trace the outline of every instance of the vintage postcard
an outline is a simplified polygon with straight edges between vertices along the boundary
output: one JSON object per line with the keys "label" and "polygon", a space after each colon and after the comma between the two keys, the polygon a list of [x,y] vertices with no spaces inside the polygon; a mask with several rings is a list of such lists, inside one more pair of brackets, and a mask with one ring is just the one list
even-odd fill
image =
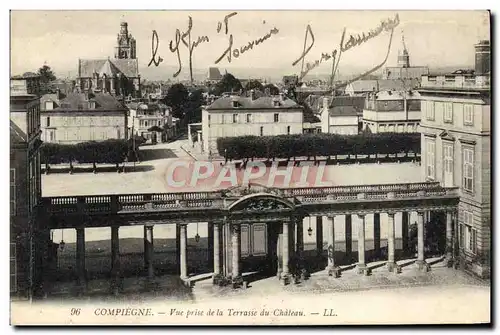
{"label": "vintage postcard", "polygon": [[10,134],[10,292],[12,325],[354,325],[490,324],[491,320],[491,64],[490,13],[486,11],[166,11],[57,11],[11,11]]}

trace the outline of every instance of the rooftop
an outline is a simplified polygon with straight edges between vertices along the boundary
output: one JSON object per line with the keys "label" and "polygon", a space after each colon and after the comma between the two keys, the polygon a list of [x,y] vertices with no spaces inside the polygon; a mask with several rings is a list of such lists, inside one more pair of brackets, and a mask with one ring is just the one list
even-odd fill
{"label": "rooftop", "polygon": [[[85,110],[108,111],[121,111],[126,110],[126,107],[112,95],[104,93],[90,94],[87,96],[83,93],[70,93],[65,97],[59,100],[58,106],[53,109],[53,111],[66,111]],[[49,99],[54,98],[52,94],[48,95],[44,95],[41,99]],[[95,102],[95,108],[89,108],[89,102]]]}
{"label": "rooftop", "polygon": [[[299,109],[303,107],[299,105],[294,101],[286,98],[282,98],[279,96],[263,96],[253,99],[251,97],[233,96],[225,96],[227,97],[222,97],[216,100],[210,105],[205,109],[210,110],[239,109],[259,109],[290,108],[295,108]],[[233,107],[233,102],[236,102],[238,107]],[[275,107],[275,101],[278,101],[279,105]]]}

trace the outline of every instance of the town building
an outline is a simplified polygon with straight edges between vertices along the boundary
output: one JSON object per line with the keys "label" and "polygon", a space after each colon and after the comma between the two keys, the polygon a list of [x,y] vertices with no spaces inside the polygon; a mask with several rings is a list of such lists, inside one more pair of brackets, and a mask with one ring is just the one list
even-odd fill
{"label": "town building", "polygon": [[173,124],[171,108],[161,103],[149,103],[133,102],[126,105],[129,110],[128,119],[128,134],[137,136],[141,136],[152,143],[163,142],[173,138],[176,134],[175,128]]}
{"label": "town building", "polygon": [[223,77],[218,67],[210,67],[208,71],[208,74],[206,82],[208,84],[215,84],[219,82],[222,78]]}
{"label": "town building", "polygon": [[358,80],[348,84],[345,89],[345,94],[352,96],[359,96],[357,95],[365,96],[371,93],[381,91],[396,91],[409,90],[416,89],[419,85],[419,79],[386,79],[374,80],[370,79],[368,80]]}
{"label": "town building", "polygon": [[402,48],[398,51],[397,66],[393,67],[387,67],[383,70],[382,79],[415,79],[420,80],[421,76],[429,74],[429,68],[426,66],[410,66],[410,56],[405,43],[404,39],[404,35],[402,35]]}
{"label": "town building", "polygon": [[[41,197],[40,147],[42,143],[40,139],[40,126],[39,77],[29,74],[25,76],[16,76],[11,79],[10,114],[10,293],[15,296],[26,297],[31,296],[37,288],[41,274],[40,261],[50,258],[46,252],[46,244],[40,243],[35,237],[45,237],[48,244],[48,231],[42,232],[38,230],[38,209]],[[38,261],[34,263],[35,254]]]}
{"label": "town building", "polygon": [[127,139],[127,116],[128,110],[124,104],[108,93],[73,93],[66,95],[59,93],[43,95],[40,100],[42,139],[45,142],[52,143],[73,144],[88,141],[98,141],[110,139]]}
{"label": "town building", "polygon": [[363,129],[372,133],[391,132],[406,133],[417,132],[421,117],[421,111],[420,94],[416,91],[411,90],[407,91],[395,91],[390,90],[386,91],[381,91],[368,94],[362,114]]}
{"label": "town building", "polygon": [[363,113],[363,109],[365,102],[365,98],[362,96],[336,96],[332,97],[323,97],[323,104],[320,110],[321,126],[321,132],[326,133],[332,133],[346,135],[354,135],[359,133],[360,129],[360,123]]}
{"label": "town building", "polygon": [[475,71],[458,71],[445,75],[436,76],[431,74],[422,76],[422,85],[419,90],[422,101],[422,120],[420,128],[422,135],[422,170],[423,178],[428,181],[438,181],[447,187],[458,187],[460,196],[457,224],[454,229],[459,238],[458,251],[462,266],[484,277],[488,277],[490,272],[491,228],[491,127],[490,60],[489,41],[482,41],[476,45],[476,64]]}
{"label": "town building", "polygon": [[266,96],[256,97],[256,93],[252,90],[249,97],[245,97],[236,95],[230,95],[221,97],[208,106],[202,109],[202,127],[201,132],[202,150],[207,153],[216,153],[216,139],[222,137],[232,137],[248,135],[261,136],[268,136],[288,134],[301,134],[303,131],[303,107],[299,105],[294,101],[285,97],[283,94],[276,96]]}
{"label": "town building", "polygon": [[134,38],[128,32],[128,24],[122,21],[120,32],[117,38],[117,45],[115,48],[115,57],[111,59],[79,59],[78,66],[78,77],[76,83],[76,87],[79,92],[106,93],[123,98],[128,97],[141,98],[141,81],[136,54],[136,43]]}

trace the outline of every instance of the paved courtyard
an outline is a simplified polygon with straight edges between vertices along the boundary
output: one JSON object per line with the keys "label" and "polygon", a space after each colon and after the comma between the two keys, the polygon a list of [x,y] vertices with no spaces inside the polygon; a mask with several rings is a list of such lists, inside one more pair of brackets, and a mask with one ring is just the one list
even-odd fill
{"label": "paved courtyard", "polygon": [[[42,175],[42,196],[49,196],[116,194],[150,193],[159,192],[172,192],[172,188],[167,187],[165,177],[166,167],[172,160],[179,159],[194,160],[182,147],[187,145],[187,140],[177,140],[177,141],[150,146],[141,147],[141,151],[146,159],[135,165],[135,173],[133,163],[128,163],[127,173],[107,172],[100,171],[96,174],[89,172],[77,172],[71,175],[67,173],[53,173],[46,175]],[[374,184],[420,182],[420,176],[421,166],[416,163],[405,163],[363,164],[355,165],[327,165],[325,171],[325,176],[329,176],[335,185],[351,185]],[[206,182],[207,187],[196,189],[200,191],[211,190],[210,186],[216,183]]]}

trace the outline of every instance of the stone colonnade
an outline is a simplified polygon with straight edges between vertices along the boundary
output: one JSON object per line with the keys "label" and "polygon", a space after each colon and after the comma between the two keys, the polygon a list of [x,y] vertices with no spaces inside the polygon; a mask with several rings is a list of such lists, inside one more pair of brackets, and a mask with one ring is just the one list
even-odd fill
{"label": "stone colonnade", "polygon": [[[210,258],[213,258],[213,283],[231,283],[235,288],[243,285],[241,259],[241,224],[218,221],[213,221],[208,223],[209,249]],[[304,241],[303,218],[293,216],[278,222],[268,223],[268,225],[281,225],[277,247],[281,250],[281,261],[278,267],[278,275],[284,284],[290,283],[296,274],[305,279],[308,276],[304,259]],[[352,215],[358,215],[358,255],[357,268],[359,274],[369,274],[370,270],[366,261],[366,247],[365,224],[366,214],[345,214],[345,250],[347,255],[352,254]],[[178,270],[181,279],[185,281],[189,280],[187,250],[187,223],[177,224],[176,231]],[[118,292],[120,273],[119,236],[119,226],[111,226],[111,233],[111,285],[113,292]],[[327,253],[327,268],[329,275],[339,277],[341,272],[335,259],[335,219],[341,215],[327,215],[328,220]],[[84,293],[86,290],[85,245],[85,233],[84,228],[76,228],[76,263],[79,286]],[[155,275],[153,262],[154,246],[153,225],[144,225],[144,262],[148,280],[152,280]],[[395,217],[396,211],[388,211],[388,242],[387,267],[389,271],[400,271],[395,254]],[[424,229],[425,222],[424,217],[426,213],[422,211],[417,211],[417,258],[416,263],[419,269],[428,270],[429,267],[425,260]],[[454,212],[446,212],[446,259],[451,263],[453,256],[453,222]],[[318,216],[316,230],[317,257],[323,257],[323,222],[322,217]],[[408,250],[409,212],[402,212],[402,230],[403,250]],[[373,222],[374,226],[374,248],[376,253],[380,248],[380,213],[375,213]],[[230,251],[224,247],[230,244]],[[267,250],[268,254],[272,254],[272,250]]]}

